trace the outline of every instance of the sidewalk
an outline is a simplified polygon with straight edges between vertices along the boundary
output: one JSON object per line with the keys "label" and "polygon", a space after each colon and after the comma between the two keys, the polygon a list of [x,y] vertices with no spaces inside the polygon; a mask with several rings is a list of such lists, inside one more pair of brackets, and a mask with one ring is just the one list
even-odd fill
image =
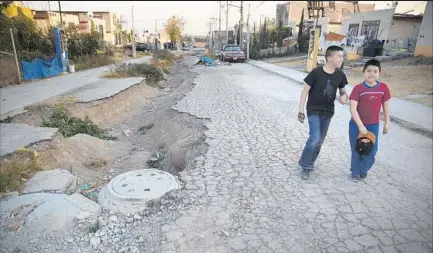
{"label": "sidewalk", "polygon": [[[430,136],[432,133],[432,108],[416,103],[402,99],[393,97],[390,101],[391,111],[391,120],[398,123],[402,124],[412,129],[428,133]],[[248,60],[248,63],[252,65],[287,78],[297,83],[302,84],[304,79],[307,74],[299,71],[288,68],[278,66],[268,63],[262,61]],[[346,85],[346,91],[350,94],[352,90],[352,85]]]}
{"label": "sidewalk", "polygon": [[[84,71],[36,81],[20,85],[6,87],[0,89],[0,118],[4,119],[9,116],[13,116],[24,111],[24,107],[43,101],[52,97],[67,93],[73,90],[78,89],[96,82],[100,82],[102,73],[109,70],[109,65]],[[153,58],[150,56],[146,56],[141,58],[125,61],[125,63],[131,63],[148,62]]]}

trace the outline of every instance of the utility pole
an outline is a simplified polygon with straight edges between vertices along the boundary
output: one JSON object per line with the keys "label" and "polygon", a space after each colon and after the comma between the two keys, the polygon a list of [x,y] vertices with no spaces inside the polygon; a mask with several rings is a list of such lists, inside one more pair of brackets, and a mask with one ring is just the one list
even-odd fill
{"label": "utility pole", "polygon": [[229,7],[229,3],[230,2],[226,1],[226,37],[227,39],[226,44],[228,44],[229,38],[228,23],[228,15]]}
{"label": "utility pole", "polygon": [[209,49],[212,50],[213,46],[213,38],[214,40],[213,35],[213,28],[212,30],[213,26],[213,18],[211,18],[210,21],[210,40],[209,47],[210,45]]}
{"label": "utility pole", "polygon": [[155,53],[154,58],[156,61],[157,57],[158,43],[158,39],[157,35],[158,37],[157,25],[157,21],[155,18],[155,42],[154,40],[155,46]]}
{"label": "utility pole", "polygon": [[135,39],[134,21],[134,6],[131,7],[132,23],[132,57],[135,58],[136,58],[136,54]]}
{"label": "utility pole", "polygon": [[59,0],[58,2],[59,9],[60,19],[60,23],[62,28],[63,28],[63,24],[62,15],[61,4]]}
{"label": "utility pole", "polygon": [[49,12],[51,12],[50,5],[50,1],[48,1],[48,8]]}
{"label": "utility pole", "polygon": [[243,27],[243,1],[241,1],[240,10],[240,14],[239,31],[239,36],[240,34],[239,39],[240,41],[239,42],[242,49],[243,45],[243,35],[242,31]]}
{"label": "utility pole", "polygon": [[220,50],[222,49],[221,34],[221,15],[222,1],[219,1],[219,31],[218,38],[219,42],[218,49]]}
{"label": "utility pole", "polygon": [[250,54],[250,50],[249,46],[250,42],[250,28],[249,24],[250,16],[250,3],[248,6],[247,25],[246,23],[247,30],[247,34],[246,38],[247,36],[246,47],[247,47],[246,50],[247,54],[246,52],[246,58],[248,61]]}

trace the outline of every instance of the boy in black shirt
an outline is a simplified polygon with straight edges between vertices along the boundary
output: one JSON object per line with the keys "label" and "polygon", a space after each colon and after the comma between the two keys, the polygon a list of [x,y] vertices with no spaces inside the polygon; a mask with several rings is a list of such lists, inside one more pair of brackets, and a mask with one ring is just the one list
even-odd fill
{"label": "boy in black shirt", "polygon": [[336,97],[336,92],[338,87],[340,94],[340,103],[346,104],[348,98],[344,87],[348,83],[345,75],[340,69],[343,62],[343,48],[336,46],[329,46],[326,51],[326,64],[311,71],[304,80],[304,87],[300,99],[298,119],[302,124],[305,118],[304,109],[306,100],[308,95],[307,110],[307,114],[310,131],[310,135],[304,149],[298,164],[302,167],[302,179],[308,179],[310,173],[314,168],[314,164],[320,152],[321,147],[326,136],[331,119],[334,113],[334,101]]}

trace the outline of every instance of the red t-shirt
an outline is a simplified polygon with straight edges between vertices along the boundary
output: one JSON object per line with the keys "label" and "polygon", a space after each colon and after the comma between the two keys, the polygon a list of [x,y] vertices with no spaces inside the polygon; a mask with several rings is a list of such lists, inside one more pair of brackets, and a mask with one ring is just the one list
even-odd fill
{"label": "red t-shirt", "polygon": [[358,102],[357,110],[359,114],[361,121],[365,124],[372,124],[379,123],[380,115],[380,110],[383,102],[388,101],[391,97],[391,95],[388,86],[382,82],[378,82],[377,86],[370,87],[363,83],[356,85],[351,92],[350,99]]}

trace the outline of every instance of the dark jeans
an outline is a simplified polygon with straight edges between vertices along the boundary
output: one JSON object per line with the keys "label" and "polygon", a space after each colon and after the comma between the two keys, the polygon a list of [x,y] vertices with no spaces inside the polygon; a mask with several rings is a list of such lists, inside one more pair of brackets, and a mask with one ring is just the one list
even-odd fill
{"label": "dark jeans", "polygon": [[374,146],[371,152],[367,155],[361,156],[355,149],[355,145],[358,138],[359,132],[359,128],[353,120],[350,120],[349,125],[349,137],[351,148],[352,153],[351,158],[351,166],[350,170],[352,176],[358,176],[362,174],[365,174],[371,169],[375,162],[375,158],[378,148],[379,127],[379,123],[373,124],[365,124],[366,129],[376,135],[376,141]]}
{"label": "dark jeans", "polygon": [[300,159],[298,163],[303,169],[311,170],[314,169],[314,164],[320,152],[323,143],[328,131],[329,125],[331,121],[331,117],[318,115],[312,115],[308,117],[308,121],[310,130],[309,137],[307,141]]}

